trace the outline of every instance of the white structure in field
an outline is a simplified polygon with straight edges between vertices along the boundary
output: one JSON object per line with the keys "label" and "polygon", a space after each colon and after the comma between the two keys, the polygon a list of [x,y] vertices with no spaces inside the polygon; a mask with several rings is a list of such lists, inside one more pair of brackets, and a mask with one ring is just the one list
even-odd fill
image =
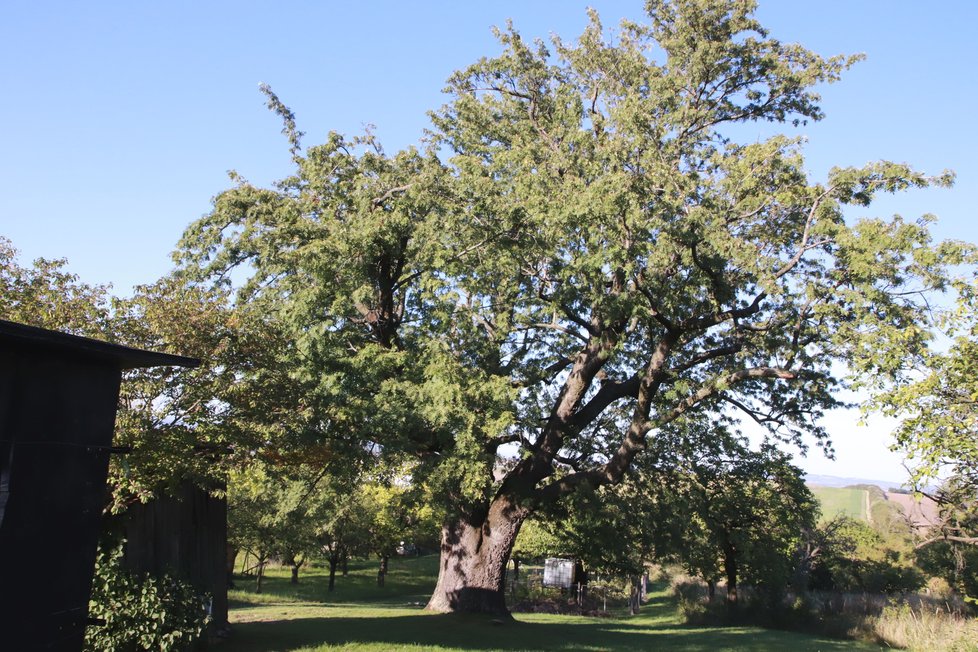
{"label": "white structure in field", "polygon": [[548,587],[569,588],[573,586],[575,579],[575,560],[555,558],[547,558],[545,562],[543,578],[543,586]]}

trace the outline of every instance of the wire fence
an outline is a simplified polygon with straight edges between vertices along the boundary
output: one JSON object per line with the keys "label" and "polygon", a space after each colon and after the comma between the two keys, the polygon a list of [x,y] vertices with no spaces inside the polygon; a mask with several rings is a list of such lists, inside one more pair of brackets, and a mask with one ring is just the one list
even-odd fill
{"label": "wire fence", "polygon": [[545,581],[545,573],[542,567],[523,565],[518,570],[508,569],[505,586],[508,605],[512,610],[552,613],[581,613],[598,615],[626,609],[637,614],[641,603],[646,600],[649,575],[599,574],[582,578],[575,577],[573,581],[565,582],[563,586],[553,585]]}

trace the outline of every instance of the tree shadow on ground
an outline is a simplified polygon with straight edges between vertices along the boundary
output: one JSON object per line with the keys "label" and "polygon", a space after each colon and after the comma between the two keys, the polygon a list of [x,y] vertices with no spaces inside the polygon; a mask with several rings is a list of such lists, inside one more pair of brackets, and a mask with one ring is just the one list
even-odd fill
{"label": "tree shadow on ground", "polygon": [[515,614],[516,620],[496,619],[487,616],[434,614],[420,610],[430,590],[430,580],[406,572],[403,583],[394,590],[379,591],[361,580],[333,593],[326,593],[319,582],[303,587],[284,585],[260,598],[250,594],[232,606],[232,639],[216,648],[217,652],[279,652],[323,646],[369,650],[424,649],[459,650],[560,650],[575,651],[664,649],[691,652],[733,650],[754,650],[762,652],[869,649],[880,649],[853,642],[752,627],[697,627],[683,625],[665,585],[656,585],[637,617],[593,618],[569,615]]}
{"label": "tree shadow on ground", "polygon": [[388,617],[315,617],[272,621],[237,623],[233,628],[233,638],[223,649],[228,651],[251,652],[294,649],[299,647],[327,645],[340,646],[371,645],[390,650],[399,646],[472,650],[636,650],[662,649],[688,651],[749,650],[777,652],[784,650],[849,650],[860,646],[853,642],[810,637],[792,633],[743,627],[703,628],[680,626],[673,623],[658,624],[642,618],[633,623],[610,619],[589,619],[569,617],[570,622],[500,622],[485,617],[419,614]]}

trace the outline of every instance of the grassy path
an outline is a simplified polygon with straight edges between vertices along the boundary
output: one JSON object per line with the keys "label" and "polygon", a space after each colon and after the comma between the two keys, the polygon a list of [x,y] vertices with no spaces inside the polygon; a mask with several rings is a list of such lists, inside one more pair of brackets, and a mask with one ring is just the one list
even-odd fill
{"label": "grassy path", "polygon": [[298,587],[289,586],[284,575],[273,571],[266,594],[258,595],[245,591],[234,591],[231,615],[233,637],[216,649],[227,652],[307,652],[323,650],[353,650],[360,651],[419,650],[646,650],[721,651],[725,650],[798,651],[872,650],[877,648],[856,643],[750,627],[706,628],[684,626],[664,588],[652,594],[638,617],[596,618],[539,614],[516,614],[515,621],[503,623],[486,617],[434,615],[420,609],[430,587],[429,574],[416,572],[432,561],[421,560],[397,561],[384,590],[372,586],[372,569],[365,568],[337,581],[337,590],[331,595],[322,590],[325,580],[318,572],[309,573]]}

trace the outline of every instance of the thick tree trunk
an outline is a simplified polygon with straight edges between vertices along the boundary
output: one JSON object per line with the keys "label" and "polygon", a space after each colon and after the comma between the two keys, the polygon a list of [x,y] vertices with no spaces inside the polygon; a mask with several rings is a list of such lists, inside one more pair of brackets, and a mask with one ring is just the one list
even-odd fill
{"label": "thick tree trunk", "polygon": [[735,605],[738,599],[737,588],[737,577],[738,571],[737,567],[736,550],[734,546],[729,542],[724,545],[723,555],[724,561],[724,568],[727,582],[726,591],[726,601],[728,605]]}
{"label": "thick tree trunk", "polygon": [[291,584],[299,584],[299,573],[300,569],[305,560],[297,562],[293,560],[291,567]]}
{"label": "thick tree trunk", "polygon": [[505,568],[526,512],[504,497],[497,497],[490,506],[486,517],[475,522],[461,519],[443,526],[438,581],[426,609],[442,613],[457,612],[509,615],[505,603]]}

